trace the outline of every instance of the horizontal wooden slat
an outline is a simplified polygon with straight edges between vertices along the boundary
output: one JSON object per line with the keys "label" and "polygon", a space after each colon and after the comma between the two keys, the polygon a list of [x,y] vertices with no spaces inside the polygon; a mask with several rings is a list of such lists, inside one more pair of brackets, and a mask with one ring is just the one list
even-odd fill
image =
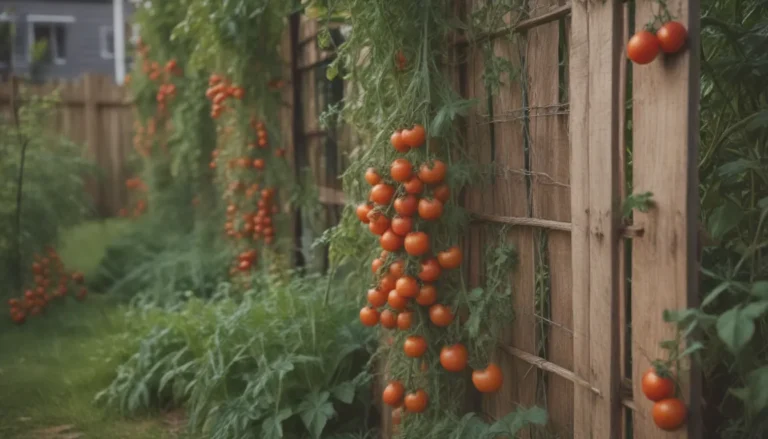
{"label": "horizontal wooden slat", "polygon": [[[571,4],[566,4],[539,15],[528,19],[522,20],[513,26],[503,28],[474,38],[472,42],[481,42],[495,39],[511,33],[521,33],[538,26],[558,20],[570,14],[571,10]],[[465,36],[461,36],[456,39],[454,44],[461,45],[465,45],[470,42]]]}
{"label": "horizontal wooden slat", "polygon": [[336,189],[324,187],[318,187],[318,194],[319,200],[321,204],[326,204],[345,205],[345,200],[344,193],[341,191]]}
{"label": "horizontal wooden slat", "polygon": [[577,385],[587,388],[595,394],[600,395],[600,391],[596,388],[590,385],[588,381],[576,375],[574,372],[564,368],[545,359],[528,353],[524,351],[511,346],[500,346],[501,349],[507,353],[528,363],[541,369],[559,376]]}
{"label": "horizontal wooden slat", "polygon": [[[535,218],[523,217],[513,217],[485,214],[470,211],[469,213],[474,220],[508,224],[512,225],[523,226],[570,232],[572,229],[572,224],[567,222],[554,221]],[[631,238],[642,237],[644,230],[641,226],[628,225],[620,228],[620,231],[624,237]]]}

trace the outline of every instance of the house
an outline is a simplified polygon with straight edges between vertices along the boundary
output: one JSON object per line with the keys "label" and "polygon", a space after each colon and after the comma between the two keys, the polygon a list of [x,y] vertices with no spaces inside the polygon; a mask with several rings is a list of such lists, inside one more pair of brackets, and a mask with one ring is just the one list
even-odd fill
{"label": "house", "polygon": [[11,72],[16,75],[30,75],[40,79],[63,79],[77,77],[85,73],[100,73],[115,76],[117,82],[121,82],[130,60],[127,55],[130,51],[121,48],[126,58],[122,64],[115,59],[115,53],[121,50],[116,44],[114,29],[115,18],[121,15],[126,30],[124,44],[129,45],[134,33],[128,20],[133,10],[133,3],[123,0],[0,0],[0,77],[7,77]]}

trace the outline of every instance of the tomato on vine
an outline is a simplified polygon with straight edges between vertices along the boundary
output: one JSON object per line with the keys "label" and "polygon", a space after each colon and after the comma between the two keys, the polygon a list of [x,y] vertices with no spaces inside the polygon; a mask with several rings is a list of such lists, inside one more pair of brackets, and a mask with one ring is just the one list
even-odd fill
{"label": "tomato on vine", "polygon": [[356,210],[356,214],[358,218],[361,222],[366,224],[370,222],[370,220],[368,216],[372,210],[373,206],[367,203],[362,203],[357,206]]}
{"label": "tomato on vine", "polygon": [[411,328],[413,319],[413,312],[407,311],[399,314],[397,318],[397,325],[398,329],[403,330],[407,330]]}
{"label": "tomato on vine", "polygon": [[425,163],[420,166],[418,176],[421,181],[427,184],[437,184],[442,182],[445,178],[447,171],[445,163],[440,160],[434,160],[430,163]]}
{"label": "tomato on vine", "polygon": [[388,205],[391,201],[395,193],[395,189],[391,185],[384,183],[379,183],[374,186],[371,191],[370,195],[371,201],[377,204],[382,205]]}
{"label": "tomato on vine", "polygon": [[667,431],[673,431],[684,425],[687,415],[687,407],[679,398],[668,398],[655,403],[652,410],[652,416],[655,424],[660,428]]}
{"label": "tomato on vine", "polygon": [[413,219],[410,217],[397,216],[392,219],[391,224],[392,231],[401,236],[405,236],[412,230],[413,226]]}
{"label": "tomato on vine", "polygon": [[[414,176],[410,179],[404,183],[404,187],[405,191],[409,194],[418,195],[422,193],[424,187],[423,183],[419,178]],[[436,194],[434,198],[439,198]]]}
{"label": "tomato on vine", "polygon": [[429,238],[427,234],[423,232],[410,232],[405,238],[404,245],[406,252],[410,255],[415,256],[419,256],[423,255],[429,251],[430,247],[429,242]]}
{"label": "tomato on vine", "polygon": [[377,171],[373,168],[371,167],[366,170],[365,177],[365,179],[368,184],[372,186],[374,186],[381,182],[381,178]]}
{"label": "tomato on vine", "polygon": [[414,148],[418,147],[424,144],[426,138],[426,134],[425,130],[423,126],[419,124],[415,124],[411,129],[407,129],[403,130],[401,135],[403,140],[409,147]]}
{"label": "tomato on vine", "polygon": [[380,314],[380,322],[382,326],[388,329],[392,329],[396,327],[397,323],[397,316],[391,311],[385,308]]}
{"label": "tomato on vine", "polygon": [[384,306],[387,302],[387,294],[377,289],[369,289],[367,293],[367,300],[372,307],[378,308]]}
{"label": "tomato on vine", "polygon": [[427,342],[423,337],[419,336],[410,336],[406,338],[403,347],[403,349],[406,355],[413,358],[417,358],[422,356],[426,352],[427,348]]}
{"label": "tomato on vine", "polygon": [[433,258],[425,260],[421,264],[421,270],[418,276],[421,281],[428,282],[433,282],[437,280],[440,276],[441,272],[441,268],[437,260]]}
{"label": "tomato on vine", "polygon": [[444,369],[451,372],[459,372],[465,369],[468,361],[468,353],[466,347],[461,343],[443,347],[440,354],[440,362]]}
{"label": "tomato on vine", "polygon": [[405,271],[405,265],[403,261],[404,260],[397,260],[393,262],[392,262],[389,267],[389,273],[394,276],[394,277],[399,278],[403,276]]}
{"label": "tomato on vine", "polygon": [[383,249],[394,252],[400,250],[403,246],[404,242],[404,238],[396,233],[389,229],[381,235],[380,240],[380,244]]}
{"label": "tomato on vine", "polygon": [[402,136],[402,131],[396,131],[390,136],[390,141],[395,150],[399,152],[404,153],[408,151],[410,147],[404,140]]}
{"label": "tomato on vine", "polygon": [[434,304],[437,300],[437,291],[434,285],[430,284],[424,284],[420,289],[415,299],[416,303],[422,306],[430,306]]}
{"label": "tomato on vine", "polygon": [[438,253],[437,259],[441,267],[445,269],[453,269],[457,268],[461,265],[462,259],[462,253],[459,247],[454,246],[444,251]]}
{"label": "tomato on vine", "polygon": [[430,199],[424,198],[419,201],[418,207],[418,211],[419,215],[422,219],[430,221],[435,220],[441,217],[443,212],[443,204],[439,200],[435,199]]}
{"label": "tomato on vine", "polygon": [[418,389],[416,392],[407,394],[404,401],[405,408],[408,412],[415,413],[420,413],[426,410],[428,403],[428,396],[426,392],[422,389]]}
{"label": "tomato on vine", "polygon": [[404,387],[401,382],[397,381],[391,381],[385,388],[382,394],[382,399],[384,403],[393,407],[397,407],[401,405],[405,391]]}
{"label": "tomato on vine", "polygon": [[450,325],[454,320],[454,316],[449,308],[441,304],[435,304],[430,307],[429,312],[430,319],[433,324],[439,327],[446,327]]}
{"label": "tomato on vine", "polygon": [[397,198],[394,202],[393,206],[395,210],[399,215],[409,217],[414,215],[418,210],[418,206],[419,200],[413,195],[406,195],[406,196]]}
{"label": "tomato on vine", "polygon": [[669,54],[679,52],[685,44],[687,37],[687,30],[682,24],[676,21],[668,21],[662,25],[656,33],[659,44],[662,51]]}
{"label": "tomato on vine", "polygon": [[371,269],[374,274],[376,274],[384,263],[384,262],[381,258],[377,258],[373,260],[371,265]]}
{"label": "tomato on vine", "polygon": [[368,215],[369,223],[368,221],[369,230],[375,235],[381,236],[389,229],[391,222],[386,216],[379,212],[371,211]]}
{"label": "tomato on vine", "polygon": [[647,64],[654,60],[658,54],[660,49],[658,38],[652,33],[646,30],[641,30],[634,35],[629,41],[626,48],[628,58],[637,64]]}
{"label": "tomato on vine", "polygon": [[361,309],[359,317],[363,325],[371,327],[376,325],[379,321],[379,312],[375,309],[371,307],[367,306]]}
{"label": "tomato on vine", "polygon": [[657,373],[656,369],[652,367],[642,376],[641,385],[642,392],[650,401],[658,401],[674,396],[675,390],[675,386],[673,380],[667,377],[664,377]]}
{"label": "tomato on vine", "polygon": [[402,296],[398,294],[396,290],[391,290],[388,295],[388,303],[390,307],[398,311],[404,311],[408,304],[408,298]]}
{"label": "tomato on vine", "polygon": [[441,184],[433,189],[432,193],[434,198],[444,203],[448,201],[450,197],[450,187],[446,184]]}
{"label": "tomato on vine", "polygon": [[419,290],[419,286],[417,281],[413,277],[407,276],[403,276],[397,280],[395,289],[398,295],[402,297],[409,298],[414,297],[418,294]]}
{"label": "tomato on vine", "polygon": [[490,363],[485,369],[474,370],[472,374],[472,382],[477,390],[483,393],[491,393],[497,391],[503,383],[503,375],[500,368],[494,363]]}
{"label": "tomato on vine", "polygon": [[411,179],[412,173],[412,167],[411,162],[403,158],[399,158],[394,160],[390,168],[390,175],[394,181],[403,183]]}

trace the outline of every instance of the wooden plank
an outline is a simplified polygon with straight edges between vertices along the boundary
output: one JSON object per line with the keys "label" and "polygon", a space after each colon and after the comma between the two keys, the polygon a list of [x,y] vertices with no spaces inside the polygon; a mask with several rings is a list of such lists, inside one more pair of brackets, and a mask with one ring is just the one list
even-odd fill
{"label": "wooden plank", "polygon": [[[619,239],[618,257],[618,269],[619,285],[618,289],[619,299],[619,338],[620,366],[622,380],[630,374],[627,373],[628,359],[627,330],[630,321],[628,309],[629,302],[628,291],[628,249],[631,244],[624,239]],[[617,144],[618,149],[619,173],[619,195],[622,205],[627,195],[627,175],[626,132],[627,122],[626,105],[627,99],[628,77],[627,73],[628,61],[626,57],[626,46],[622,46],[620,69],[619,102],[619,140]],[[622,41],[627,41],[629,37],[629,4],[625,3],[622,8]],[[626,427],[629,411],[625,406],[622,412],[622,425]],[[622,428],[622,438],[627,436],[626,428]]]}
{"label": "wooden plank", "polygon": [[[84,121],[85,141],[90,155],[97,163],[101,163],[102,154],[99,147],[99,121],[98,106],[96,102],[99,84],[98,85],[99,78],[94,75],[87,74],[84,78],[84,91],[83,98],[85,102]],[[87,185],[94,197],[97,210],[101,213],[103,213],[100,208],[103,204],[103,192],[100,184],[95,181],[90,181]]]}
{"label": "wooden plank", "polygon": [[[529,124],[532,185],[532,216],[540,219],[566,222],[570,221],[570,160],[569,155],[567,114],[549,114],[537,116],[537,109],[558,106],[560,102],[560,61],[559,57],[560,23],[556,21],[537,26],[528,32],[527,73],[529,88],[529,105],[531,116]],[[572,332],[573,322],[571,288],[571,240],[569,232],[547,232],[547,265],[549,273],[549,320],[554,323],[547,326],[546,359],[569,370],[573,368],[573,345]],[[555,374],[549,374],[547,378],[546,399],[545,403],[550,415],[551,428],[561,437],[569,437],[573,429],[573,383]],[[531,8],[557,6],[557,0],[532,2]]]}
{"label": "wooden plank", "polygon": [[[662,310],[686,308],[697,305],[697,266],[696,250],[698,226],[697,159],[699,80],[698,56],[699,52],[699,3],[695,1],[673,0],[666,3],[670,13],[687,26],[689,38],[687,50],[674,56],[661,56],[649,65],[633,67],[633,187],[636,192],[652,191],[655,205],[648,213],[635,212],[635,221],[644,225],[646,232],[643,238],[633,242],[632,257],[632,341],[633,357],[632,378],[636,388],[650,361],[667,355],[659,348],[659,341],[673,338],[675,327],[662,323]],[[663,432],[655,427],[650,416],[652,404],[637,391],[634,400],[639,410],[634,419],[634,439],[701,437],[700,396],[700,377],[694,365],[683,363],[679,376],[683,400],[691,407],[687,427],[676,432]],[[651,21],[657,8],[651,3],[636,3],[635,28],[640,28]]]}
{"label": "wooden plank", "polygon": [[610,0],[606,2],[577,2],[573,4],[570,48],[571,146],[572,264],[573,272],[574,370],[577,375],[585,378],[600,391],[600,396],[579,387],[574,389],[574,438],[620,438],[618,335],[617,265],[618,235],[618,163],[615,145],[618,140],[618,84],[620,44],[620,1]]}

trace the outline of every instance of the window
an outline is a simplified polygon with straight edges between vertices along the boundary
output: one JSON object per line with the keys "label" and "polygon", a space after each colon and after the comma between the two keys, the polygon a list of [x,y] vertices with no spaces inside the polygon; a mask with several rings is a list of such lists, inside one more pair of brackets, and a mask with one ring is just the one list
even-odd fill
{"label": "window", "polygon": [[10,17],[3,13],[0,16],[0,72],[10,69],[12,63],[13,43],[13,23]]}
{"label": "window", "polygon": [[114,32],[112,27],[108,26],[100,26],[100,53],[102,58],[106,59],[110,59],[114,58]]}
{"label": "window", "polygon": [[40,59],[57,64],[65,64],[67,57],[67,25],[74,22],[74,18],[70,16],[61,16],[39,15],[30,14],[26,17],[29,23],[28,36],[29,45],[28,48],[28,61],[34,61]]}

